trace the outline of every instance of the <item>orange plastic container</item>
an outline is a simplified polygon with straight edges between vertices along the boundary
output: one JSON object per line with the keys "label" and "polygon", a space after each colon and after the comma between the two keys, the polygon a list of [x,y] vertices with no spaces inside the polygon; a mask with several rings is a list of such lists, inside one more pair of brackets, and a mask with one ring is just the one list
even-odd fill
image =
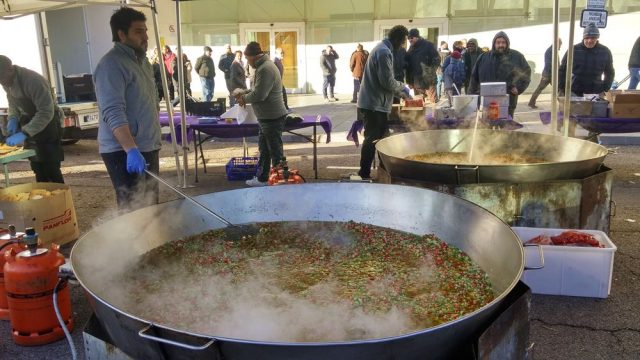
{"label": "orange plastic container", "polygon": [[[64,333],[57,320],[53,305],[53,294],[58,278],[59,266],[65,263],[64,257],[58,252],[59,246],[53,243],[49,249],[38,248],[35,254],[27,250],[12,249],[4,254],[6,262],[4,266],[5,284],[9,308],[13,339],[17,344],[25,346],[32,346],[50,343],[64,337]],[[65,281],[58,293],[58,307],[69,331],[73,329],[69,286]]]}

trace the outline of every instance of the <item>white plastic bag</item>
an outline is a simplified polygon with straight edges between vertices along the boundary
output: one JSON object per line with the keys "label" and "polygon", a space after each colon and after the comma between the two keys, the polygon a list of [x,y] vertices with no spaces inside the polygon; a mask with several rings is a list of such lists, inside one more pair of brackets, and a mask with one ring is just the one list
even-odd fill
{"label": "white plastic bag", "polygon": [[236,105],[234,107],[238,106],[237,115],[237,120],[238,124],[242,124],[245,123],[250,124],[257,123],[257,119],[250,105],[245,105],[247,106],[243,107]]}

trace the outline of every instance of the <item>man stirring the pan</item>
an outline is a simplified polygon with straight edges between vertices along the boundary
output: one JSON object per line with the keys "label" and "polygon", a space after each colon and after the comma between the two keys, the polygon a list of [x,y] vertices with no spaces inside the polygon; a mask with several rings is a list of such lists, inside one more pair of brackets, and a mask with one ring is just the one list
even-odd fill
{"label": "man stirring the pan", "polygon": [[150,172],[159,173],[159,150],[161,146],[161,136],[158,118],[158,102],[152,67],[146,59],[148,40],[145,14],[130,8],[121,8],[112,15],[110,22],[114,47],[102,57],[96,68],[94,76],[97,100],[100,111],[100,121],[98,135],[99,149],[115,190],[118,208],[126,211],[158,203],[159,197],[158,183],[145,174],[145,166]]}

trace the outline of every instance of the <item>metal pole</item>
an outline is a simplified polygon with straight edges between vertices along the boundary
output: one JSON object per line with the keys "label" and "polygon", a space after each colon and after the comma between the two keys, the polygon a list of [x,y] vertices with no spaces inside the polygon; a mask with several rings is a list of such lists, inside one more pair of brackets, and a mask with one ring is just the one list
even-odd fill
{"label": "metal pole", "polygon": [[176,138],[175,126],[173,120],[173,111],[168,94],[168,85],[165,66],[162,56],[157,18],[157,9],[155,0],[151,0],[151,10],[155,35],[156,45],[160,62],[161,74],[165,103],[168,116],[171,137],[172,147],[173,148],[176,165],[178,184],[179,186],[181,182],[181,168]]}
{"label": "metal pole", "polygon": [[563,128],[565,137],[571,136],[575,136],[575,127],[572,127],[571,132],[569,128],[570,124],[570,110],[571,88],[571,84],[573,65],[574,45],[573,47],[575,28],[576,0],[572,0],[570,9],[569,32],[567,59],[565,79],[565,95],[563,115],[564,121]]}
{"label": "metal pole", "polygon": [[559,54],[558,40],[559,36],[559,0],[554,0],[553,9],[553,32],[552,55],[552,69],[551,76],[552,74],[551,82],[552,86],[551,107],[551,125],[550,134],[556,134],[557,130],[558,119],[557,115],[558,111],[558,104],[557,100],[558,92],[558,74],[559,66],[558,62]]}
{"label": "metal pole", "polygon": [[183,162],[184,166],[183,171],[183,178],[182,187],[187,188],[188,153],[188,147],[186,123],[185,102],[186,102],[184,82],[185,75],[183,70],[184,64],[182,56],[181,29],[180,0],[175,0],[176,8],[176,19],[178,55],[177,63],[178,65],[178,75],[179,89],[180,103],[181,125],[181,134],[183,154]]}

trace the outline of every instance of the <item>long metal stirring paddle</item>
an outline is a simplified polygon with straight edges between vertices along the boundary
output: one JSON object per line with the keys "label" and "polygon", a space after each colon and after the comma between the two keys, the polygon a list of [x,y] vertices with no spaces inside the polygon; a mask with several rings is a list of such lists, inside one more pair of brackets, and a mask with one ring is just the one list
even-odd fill
{"label": "long metal stirring paddle", "polygon": [[157,175],[146,169],[145,168],[145,172],[164,185],[170,188],[177,193],[187,200],[196,205],[228,226],[236,226],[207,207],[201,203],[185,193],[176,188],[163,179]]}

